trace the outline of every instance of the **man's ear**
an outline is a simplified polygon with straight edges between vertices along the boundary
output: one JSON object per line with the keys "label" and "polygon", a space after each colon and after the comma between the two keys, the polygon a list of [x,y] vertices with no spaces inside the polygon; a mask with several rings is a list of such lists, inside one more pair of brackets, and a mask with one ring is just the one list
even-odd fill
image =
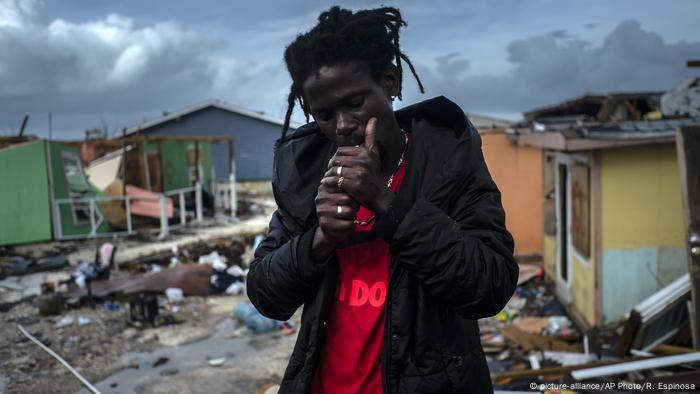
{"label": "man's ear", "polygon": [[395,65],[391,64],[385,71],[383,76],[382,83],[384,89],[387,95],[390,99],[399,95],[400,87],[400,77],[398,69]]}

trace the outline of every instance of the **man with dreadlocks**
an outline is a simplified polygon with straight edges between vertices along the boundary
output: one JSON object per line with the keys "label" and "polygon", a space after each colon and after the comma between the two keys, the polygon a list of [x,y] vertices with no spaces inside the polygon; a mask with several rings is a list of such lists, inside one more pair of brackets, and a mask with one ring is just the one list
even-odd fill
{"label": "man with dreadlocks", "polygon": [[[318,24],[286,48],[285,59],[292,81],[283,133],[275,148],[273,187],[278,207],[271,220],[267,237],[258,247],[248,275],[247,294],[259,311],[273,319],[288,320],[300,306],[304,306],[297,342],[281,384],[280,393],[403,393],[492,392],[489,373],[481,346],[476,319],[497,314],[514,292],[519,268],[512,257],[513,241],[505,226],[499,192],[489,174],[482,156],[479,135],[458,106],[442,96],[393,112],[392,101],[401,97],[402,61],[408,65],[422,92],[423,88],[410,61],[399,48],[399,29],[406,24],[395,7],[354,12],[334,7],[320,15]],[[290,116],[296,103],[316,121],[287,134]]]}

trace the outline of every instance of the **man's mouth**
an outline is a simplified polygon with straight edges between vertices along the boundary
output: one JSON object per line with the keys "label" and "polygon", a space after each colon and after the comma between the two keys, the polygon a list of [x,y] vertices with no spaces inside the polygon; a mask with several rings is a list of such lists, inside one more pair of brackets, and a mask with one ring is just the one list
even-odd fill
{"label": "man's mouth", "polygon": [[338,146],[348,146],[359,147],[363,145],[364,143],[364,138],[360,137],[361,138],[351,138],[343,141],[339,141]]}

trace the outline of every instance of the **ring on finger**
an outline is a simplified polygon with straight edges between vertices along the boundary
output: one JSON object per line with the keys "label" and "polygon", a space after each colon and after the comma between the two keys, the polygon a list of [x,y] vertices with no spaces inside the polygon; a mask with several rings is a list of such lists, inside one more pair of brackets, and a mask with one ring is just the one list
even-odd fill
{"label": "ring on finger", "polygon": [[337,205],[337,218],[341,218],[342,212],[342,207],[341,205]]}
{"label": "ring on finger", "polygon": [[344,177],[342,176],[340,176],[337,182],[337,187],[338,189],[342,189],[342,185],[344,180]]}
{"label": "ring on finger", "polygon": [[341,176],[342,170],[342,166],[338,166],[336,169],[336,174],[339,176]]}

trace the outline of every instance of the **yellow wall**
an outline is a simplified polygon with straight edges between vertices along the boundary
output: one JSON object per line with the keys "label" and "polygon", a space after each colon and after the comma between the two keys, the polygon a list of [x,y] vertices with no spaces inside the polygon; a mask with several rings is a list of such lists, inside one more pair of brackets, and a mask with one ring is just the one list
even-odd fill
{"label": "yellow wall", "polygon": [[577,311],[582,315],[589,324],[595,325],[595,265],[593,255],[589,260],[587,265],[575,255],[572,258],[572,281],[571,290],[572,302],[575,306]]}
{"label": "yellow wall", "polygon": [[685,246],[685,235],[679,170],[676,155],[675,144],[650,145],[604,150],[602,154],[602,249],[636,248],[651,246]]}
{"label": "yellow wall", "polygon": [[549,280],[554,281],[556,277],[556,236],[544,235],[543,243],[544,245],[544,251],[543,255],[545,274]]}
{"label": "yellow wall", "polygon": [[502,200],[506,215],[506,224],[515,241],[515,255],[541,255],[543,251],[542,200],[542,150],[534,148],[520,148],[507,140],[505,133],[499,131],[481,134],[483,154],[491,174],[502,194]]}
{"label": "yellow wall", "polygon": [[601,307],[603,323],[615,322],[622,318],[631,308],[686,272],[687,268],[685,245],[685,232],[679,170],[674,143],[661,144],[603,150],[601,174],[602,192],[602,220]]}

